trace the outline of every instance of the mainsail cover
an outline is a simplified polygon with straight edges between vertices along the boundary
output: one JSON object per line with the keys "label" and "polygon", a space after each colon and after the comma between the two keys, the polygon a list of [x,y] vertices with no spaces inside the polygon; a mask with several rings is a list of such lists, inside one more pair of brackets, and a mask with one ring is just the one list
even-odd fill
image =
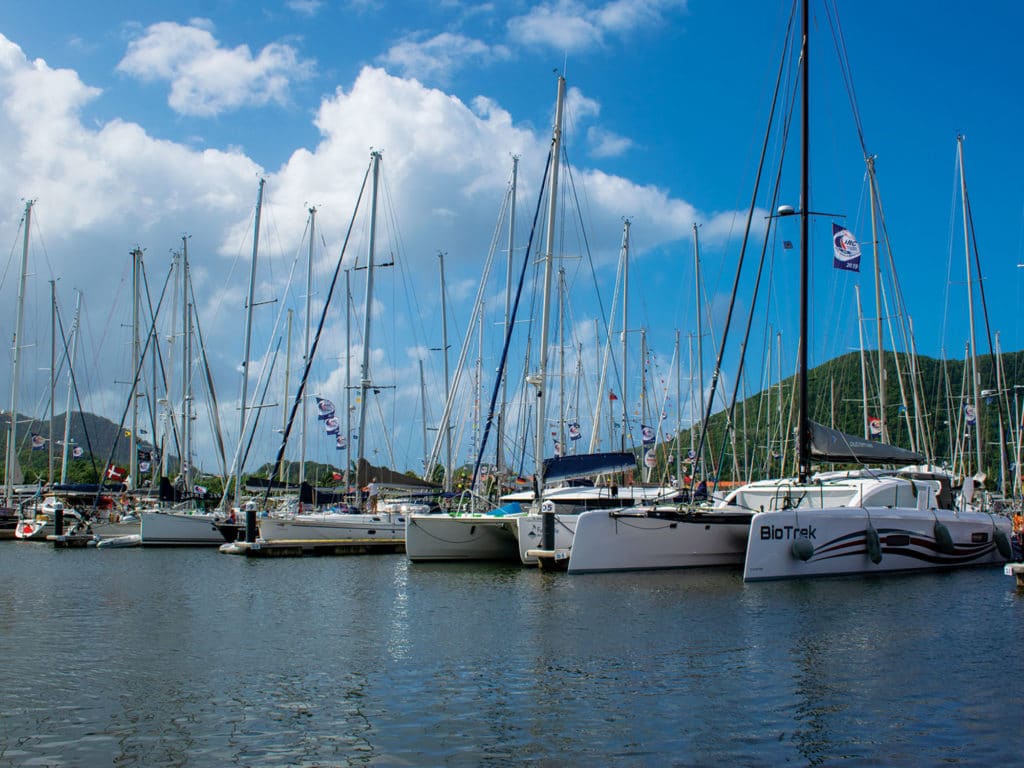
{"label": "mainsail cover", "polygon": [[811,437],[810,445],[811,457],[816,460],[840,463],[881,464],[890,464],[907,465],[925,462],[925,458],[922,454],[894,446],[844,433],[816,423],[812,421],[810,425]]}
{"label": "mainsail cover", "polygon": [[552,482],[565,479],[591,476],[603,473],[632,469],[636,469],[636,456],[630,452],[607,452],[601,453],[582,454],[549,458],[544,460],[542,469],[544,482]]}
{"label": "mainsail cover", "polygon": [[356,479],[356,484],[361,488],[367,485],[371,482],[375,482],[379,486],[383,486],[401,489],[439,489],[438,485],[408,474],[401,473],[385,467],[374,466],[364,459],[360,459],[357,466]]}

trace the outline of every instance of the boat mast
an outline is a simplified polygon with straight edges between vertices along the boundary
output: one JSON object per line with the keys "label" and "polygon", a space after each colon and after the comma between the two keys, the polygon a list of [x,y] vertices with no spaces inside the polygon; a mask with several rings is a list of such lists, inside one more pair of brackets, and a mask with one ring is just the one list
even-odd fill
{"label": "boat mast", "polygon": [[860,292],[860,286],[855,284],[854,288],[856,299],[860,360],[862,392],[863,430],[863,435],[865,439],[870,439],[870,430],[868,406],[868,396],[867,373],[863,332],[863,316]]}
{"label": "boat mast", "polygon": [[345,269],[345,297],[346,333],[345,396],[345,428],[346,432],[345,439],[345,468],[344,473],[345,491],[348,492],[350,486],[351,450],[352,430],[351,425],[352,417],[351,394],[351,305],[350,269]]}
{"label": "boat mast", "polygon": [[800,226],[801,234],[800,269],[800,300],[798,381],[799,397],[797,451],[798,471],[798,481],[801,485],[807,482],[810,471],[809,419],[808,414],[808,351],[809,239],[808,227],[809,199],[809,0],[802,0],[802,63],[801,170]]}
{"label": "boat mast", "polygon": [[[540,342],[537,380],[536,415],[534,440],[535,462],[535,503],[539,507],[541,498],[544,443],[546,432],[546,401],[550,303],[553,271],[555,232],[555,222],[558,201],[557,197],[561,144],[562,113],[565,89],[565,78],[559,74],[558,80],[555,119],[552,141],[551,171],[544,265]],[[544,543],[544,549],[553,549],[553,529],[551,542]],[[547,526],[545,522],[545,541],[547,537]]]}
{"label": "boat mast", "polygon": [[[282,408],[283,419],[282,426],[282,435],[287,428],[288,412],[287,404],[289,400],[290,380],[290,366],[292,335],[293,315],[294,313],[292,308],[288,308],[286,319],[286,360],[284,380],[284,393],[282,401],[285,405]],[[287,462],[282,462],[278,479],[283,483],[286,477],[286,472]]]}
{"label": "boat mast", "polygon": [[422,422],[422,434],[424,457],[424,466],[426,462],[429,448],[428,447],[427,427],[428,421],[426,390],[423,361],[422,358],[418,361],[419,373]]}
{"label": "boat mast", "polygon": [[[509,220],[507,256],[504,326],[504,335],[507,336],[511,319],[513,264],[515,230],[518,164],[519,155],[512,155],[513,164],[511,180],[509,208]],[[496,471],[499,478],[505,469],[504,452],[507,400],[507,371],[503,370],[501,376],[501,399],[498,417],[496,443]]]}
{"label": "boat mast", "polygon": [[73,369],[75,361],[77,348],[81,298],[81,292],[77,292],[76,309],[70,333],[72,338],[68,372],[68,385],[66,403],[60,481],[63,485],[67,480],[66,471],[67,467],[70,437],[71,405],[73,386]]}
{"label": "boat mast", "polygon": [[880,440],[884,443],[889,442],[886,413],[886,372],[884,358],[883,313],[879,251],[876,217],[877,197],[874,157],[869,155],[866,159],[868,175],[870,198],[871,221],[874,267],[874,279],[876,312],[877,350],[877,361],[879,396],[879,418],[881,427]]}
{"label": "boat mast", "polygon": [[[444,252],[438,252],[439,266],[442,337],[442,345],[441,349],[443,360],[445,394],[446,400],[450,392],[450,371],[448,349],[446,295],[446,284],[444,266]],[[453,458],[452,453],[452,438],[450,426],[447,422],[441,425],[445,432],[444,436],[445,446],[445,465],[443,486],[444,492],[450,492],[453,486],[452,479]]]}
{"label": "boat mast", "polygon": [[252,319],[262,206],[266,180],[262,177],[259,182],[255,215],[253,248],[250,269],[250,277],[246,305],[246,315],[244,335],[244,344],[242,368],[239,433],[237,457],[235,463],[235,478],[234,487],[236,499],[240,497],[241,486],[240,480],[243,469],[241,465],[242,461],[242,450],[246,427],[248,387],[248,372],[251,350]]}
{"label": "boat mast", "polygon": [[676,413],[675,468],[676,486],[682,487],[681,430],[681,362],[680,331],[677,327],[675,334],[674,354],[676,365],[676,398],[675,406]]}
{"label": "boat mast", "polygon": [[561,448],[561,455],[566,455],[565,416],[565,326],[565,302],[566,294],[564,265],[560,264],[558,272],[558,322],[559,344],[559,399],[558,422],[558,441]]}
{"label": "boat mast", "polygon": [[365,429],[367,412],[367,395],[372,386],[369,368],[370,364],[371,336],[370,337],[373,293],[376,226],[379,180],[379,170],[381,155],[380,151],[372,151],[371,155],[372,169],[372,186],[366,286],[364,308],[365,313],[362,342],[363,346],[360,373],[360,407],[358,433],[357,470],[364,457],[364,447],[366,443]]}
{"label": "boat mast", "polygon": [[[703,340],[702,317],[701,277],[699,247],[698,226],[695,221],[692,227],[693,233],[695,284],[696,331],[697,349],[697,367],[698,371],[697,382],[701,419],[697,422],[700,427],[706,405],[703,382]],[[702,456],[694,458],[700,470],[700,479],[706,479],[705,463]]]}
{"label": "boat mast", "polygon": [[969,341],[970,347],[970,369],[971,373],[973,405],[975,417],[974,431],[975,435],[976,461],[976,472],[983,472],[980,414],[978,409],[980,380],[977,367],[976,352],[976,337],[974,317],[971,259],[966,183],[964,171],[963,142],[965,137],[958,134],[957,139],[959,172],[961,184],[962,206],[968,298]]}
{"label": "boat mast", "polygon": [[16,328],[12,346],[12,364],[11,405],[9,413],[9,432],[7,442],[7,453],[5,465],[5,489],[4,494],[5,506],[11,507],[13,503],[13,482],[14,469],[17,463],[17,435],[16,428],[18,395],[20,351],[23,331],[23,323],[31,217],[31,211],[34,201],[28,200],[25,207],[22,258],[16,309]]}
{"label": "boat mast", "polygon": [[50,363],[50,388],[48,458],[48,485],[52,488],[53,482],[54,460],[54,453],[53,449],[54,443],[55,391],[56,359],[56,326],[57,302],[55,288],[55,280],[50,280],[51,298],[51,328]]}
{"label": "boat mast", "polygon": [[191,335],[192,330],[191,319],[193,306],[189,290],[190,278],[188,252],[187,248],[189,235],[182,235],[181,269],[182,299],[182,402],[181,406],[182,422],[182,451],[181,472],[183,487],[189,495],[192,491],[191,475],[192,405],[192,358]]}
{"label": "boat mast", "polygon": [[[306,286],[305,328],[303,362],[305,366],[307,364],[310,352],[312,279],[314,256],[315,226],[316,208],[311,206],[308,210],[309,216],[309,247],[307,263]],[[299,483],[301,485],[305,478],[305,468],[307,429],[307,411],[308,399],[303,392],[301,407]],[[289,333],[289,348],[290,346],[290,331]]]}
{"label": "boat mast", "polygon": [[621,383],[621,397],[620,401],[621,409],[622,430],[620,440],[620,450],[625,451],[628,426],[627,391],[627,367],[628,299],[629,253],[629,235],[631,222],[627,219],[624,223],[622,258],[623,262],[622,324],[621,335],[622,360]]}
{"label": "boat mast", "polygon": [[[688,377],[689,402],[690,420],[690,436],[689,457],[693,463],[696,459],[696,455],[695,451],[696,445],[695,441],[697,420],[695,413],[694,375],[693,332],[688,332],[688,362],[689,366]],[[695,473],[696,466],[691,466],[691,478]]]}
{"label": "boat mast", "polygon": [[654,445],[649,449],[646,448],[643,441],[643,430],[642,425],[646,422],[649,417],[647,406],[647,364],[646,366],[647,357],[646,328],[640,328],[641,344],[641,379],[640,402],[641,426],[641,449],[643,461],[644,475],[644,481],[649,483],[652,472],[652,467],[647,466],[647,451],[654,450]]}
{"label": "boat mast", "polygon": [[130,490],[135,490],[138,486],[137,470],[138,472],[137,440],[138,418],[138,386],[141,373],[140,360],[141,356],[139,330],[140,292],[140,273],[142,261],[142,249],[137,247],[131,252],[132,260],[133,309],[132,332],[132,362],[133,378],[130,395],[131,401],[131,423],[129,445],[130,456],[129,461],[128,486]]}
{"label": "boat mast", "polygon": [[[597,451],[601,421],[601,414],[604,407],[606,386],[606,379],[609,363],[612,355],[615,303],[618,299],[617,294],[613,299],[603,353],[601,348],[600,331],[597,320],[595,318],[595,339],[596,355],[601,362],[594,413],[591,437],[588,452],[593,453]],[[616,276],[616,289],[618,286],[620,275],[624,270],[624,264],[628,254],[628,245],[630,220],[624,218],[623,233]],[[614,448],[614,417],[612,401],[609,397],[608,402],[608,422],[609,448]]]}

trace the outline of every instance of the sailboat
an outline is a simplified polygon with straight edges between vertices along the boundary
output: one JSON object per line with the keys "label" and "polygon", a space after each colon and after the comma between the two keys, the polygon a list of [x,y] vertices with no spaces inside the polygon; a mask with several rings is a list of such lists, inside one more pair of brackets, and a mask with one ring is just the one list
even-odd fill
{"label": "sailboat", "polygon": [[802,112],[801,209],[780,208],[779,215],[799,214],[801,237],[799,395],[797,446],[798,478],[755,484],[742,490],[742,504],[760,510],[753,516],[744,567],[744,580],[750,581],[848,574],[871,574],[1003,563],[1010,558],[1010,520],[972,508],[973,486],[967,480],[959,504],[953,502],[946,476],[927,472],[880,472],[866,469],[847,475],[810,477],[811,459],[858,464],[912,464],[924,458],[920,454],[846,435],[812,423],[808,416],[807,372],[808,324],[809,113],[809,0],[803,0],[801,68]]}
{"label": "sailboat", "polygon": [[17,455],[17,420],[19,369],[21,354],[25,297],[28,263],[29,242],[33,201],[29,199],[25,206],[22,256],[20,272],[19,289],[16,305],[16,323],[12,346],[11,391],[11,404],[9,412],[9,423],[6,443],[5,474],[3,505],[0,509],[0,538],[14,538],[20,517],[15,502],[15,485],[23,482]]}
{"label": "sailboat", "polygon": [[[145,546],[218,546],[225,541],[217,528],[214,514],[193,510],[191,475],[191,370],[192,360],[191,349],[193,304],[191,300],[191,282],[188,254],[188,236],[182,238],[182,250],[180,257],[183,323],[182,328],[182,372],[183,376],[181,406],[182,445],[180,462],[181,489],[173,488],[166,478],[161,478],[160,502],[167,505],[148,508],[141,512],[140,541]],[[133,462],[137,455],[134,446],[131,451]]]}
{"label": "sailboat", "polygon": [[[406,553],[411,561],[464,560],[498,560],[512,562],[520,562],[517,518],[525,515],[518,501],[507,501],[497,508],[486,512],[462,512],[458,514],[409,514],[406,521]],[[540,372],[528,377],[527,382],[536,387],[537,429],[535,435],[535,455],[536,459],[535,488],[530,501],[539,506],[540,501],[545,422],[546,367],[554,227],[554,217],[557,207],[558,171],[561,142],[562,114],[565,91],[565,79],[560,75],[558,79],[555,118],[549,160],[548,192],[549,196],[548,237],[542,307],[540,351]],[[507,325],[504,351],[499,369],[502,374],[512,327]],[[450,391],[443,424],[453,402]],[[498,391],[501,377],[500,373],[494,394]]]}

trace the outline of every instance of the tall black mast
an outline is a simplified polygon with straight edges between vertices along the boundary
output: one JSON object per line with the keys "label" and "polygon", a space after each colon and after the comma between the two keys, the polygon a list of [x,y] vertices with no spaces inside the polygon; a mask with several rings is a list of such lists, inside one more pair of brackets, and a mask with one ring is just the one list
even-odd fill
{"label": "tall black mast", "polygon": [[800,219],[801,235],[800,268],[800,315],[798,376],[799,398],[798,433],[798,479],[801,484],[807,481],[810,471],[810,461],[807,372],[808,368],[808,269],[809,157],[809,21],[808,0],[802,0],[802,145]]}

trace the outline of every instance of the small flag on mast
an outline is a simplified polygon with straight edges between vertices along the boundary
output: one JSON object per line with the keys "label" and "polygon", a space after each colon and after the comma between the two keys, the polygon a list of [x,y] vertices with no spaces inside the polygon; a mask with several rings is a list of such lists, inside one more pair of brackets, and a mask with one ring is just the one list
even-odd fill
{"label": "small flag on mast", "polygon": [[316,400],[319,420],[325,420],[334,416],[335,414],[335,406],[332,401],[320,397],[316,397]]}
{"label": "small flag on mast", "polygon": [[655,441],[655,431],[650,425],[641,425],[641,433],[643,445],[652,445]]}
{"label": "small flag on mast", "polygon": [[859,272],[861,252],[857,241],[849,230],[833,222],[834,268],[851,271]]}

